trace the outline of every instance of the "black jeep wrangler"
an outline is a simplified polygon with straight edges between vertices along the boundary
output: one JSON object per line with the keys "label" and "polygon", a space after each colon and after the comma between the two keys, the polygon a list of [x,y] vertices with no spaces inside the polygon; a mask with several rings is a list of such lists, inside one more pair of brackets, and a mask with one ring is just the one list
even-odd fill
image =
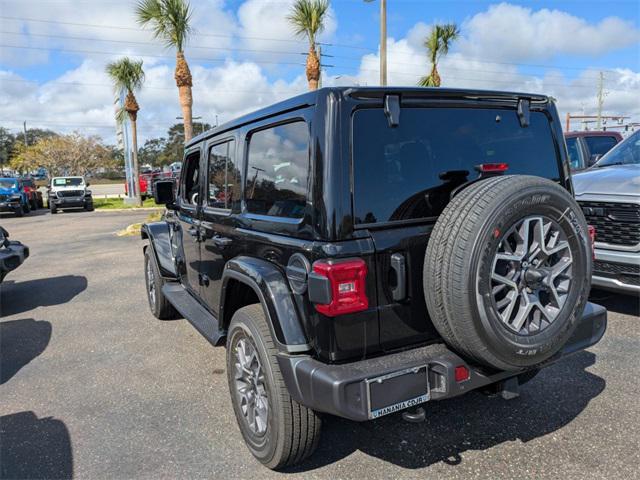
{"label": "black jeep wrangler", "polygon": [[230,396],[242,435],[254,456],[271,469],[298,463],[313,452],[319,440],[321,413],[362,421],[483,387],[511,396],[542,367],[599,341],[606,328],[606,309],[587,302],[592,268],[592,243],[584,216],[574,200],[565,145],[554,101],[541,95],[466,90],[360,87],[323,89],[290,99],[213,129],[187,143],[179,185],[161,181],[155,185],[156,201],[168,205],[164,221],[144,225],[146,283],[152,313],[160,319],[187,318],[214,346],[226,345]]}

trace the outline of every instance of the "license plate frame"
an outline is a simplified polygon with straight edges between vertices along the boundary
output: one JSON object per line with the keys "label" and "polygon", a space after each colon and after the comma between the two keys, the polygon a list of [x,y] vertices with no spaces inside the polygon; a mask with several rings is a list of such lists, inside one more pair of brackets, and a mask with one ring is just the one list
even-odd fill
{"label": "license plate frame", "polygon": [[[412,407],[429,401],[431,397],[430,392],[428,369],[428,365],[421,365],[401,370],[377,377],[366,379],[367,409],[368,419],[374,419]],[[398,388],[407,390],[409,394],[408,398],[383,406],[379,405],[379,401],[375,398],[377,387],[383,385],[389,389]],[[423,388],[419,388],[416,392],[415,377],[423,377]]]}

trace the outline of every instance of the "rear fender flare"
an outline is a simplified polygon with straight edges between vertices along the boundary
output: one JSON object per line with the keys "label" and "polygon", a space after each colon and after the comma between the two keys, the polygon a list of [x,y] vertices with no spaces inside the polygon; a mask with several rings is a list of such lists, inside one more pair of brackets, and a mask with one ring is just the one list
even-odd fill
{"label": "rear fender flare", "polygon": [[[291,292],[286,279],[276,266],[271,263],[261,259],[244,256],[240,256],[229,261],[225,266],[222,278],[222,284],[220,314],[221,321],[225,323],[225,303],[229,281],[233,279],[245,284],[255,292],[262,305],[275,341],[281,351],[292,353],[306,352],[311,349],[306,336]],[[225,329],[229,326],[222,324]]]}

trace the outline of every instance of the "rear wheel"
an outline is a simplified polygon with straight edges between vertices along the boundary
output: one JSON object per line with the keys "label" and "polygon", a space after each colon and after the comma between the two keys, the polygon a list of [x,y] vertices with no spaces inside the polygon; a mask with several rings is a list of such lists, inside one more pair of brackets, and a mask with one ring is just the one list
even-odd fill
{"label": "rear wheel", "polygon": [[23,217],[25,212],[24,213],[24,209],[23,205],[20,205],[16,211],[14,213],[16,217]]}
{"label": "rear wheel", "polygon": [[436,224],[425,255],[424,278],[425,297],[433,323],[445,340],[462,354],[478,362],[504,370],[517,370],[536,366],[556,353],[572,334],[586,302],[590,286],[591,268],[591,254],[586,222],[575,200],[565,189],[546,179],[528,176],[505,176],[487,179],[469,186],[450,202]]}
{"label": "rear wheel", "polygon": [[275,469],[297,464],[313,453],[317,446],[320,437],[321,419],[314,411],[295,402],[289,395],[276,358],[277,351],[261,305],[256,304],[239,309],[232,318],[227,339],[227,369],[230,394],[236,418],[246,444],[253,455],[268,468]]}
{"label": "rear wheel", "polygon": [[24,203],[22,207],[25,214],[31,213],[30,212],[31,210],[29,201],[28,201]]}
{"label": "rear wheel", "polygon": [[145,251],[145,275],[147,294],[151,311],[155,317],[161,320],[169,320],[177,318],[178,314],[173,306],[166,298],[162,291],[162,288],[165,282],[162,278],[153,253],[152,254],[150,246]]}
{"label": "rear wheel", "polygon": [[31,199],[31,209],[33,210],[37,210],[38,208],[38,204],[37,197],[36,199],[35,197]]}

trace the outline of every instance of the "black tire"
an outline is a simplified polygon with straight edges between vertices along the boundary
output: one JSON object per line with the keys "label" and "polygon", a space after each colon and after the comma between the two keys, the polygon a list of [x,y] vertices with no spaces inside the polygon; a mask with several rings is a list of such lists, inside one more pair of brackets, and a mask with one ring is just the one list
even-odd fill
{"label": "black tire", "polygon": [[[174,307],[166,298],[162,292],[162,288],[165,282],[162,278],[154,256],[151,251],[151,247],[146,247],[144,258],[145,278],[145,283],[149,305],[152,313],[157,319],[164,320],[172,320],[178,318],[178,314]],[[153,287],[153,295],[150,287]]]}
{"label": "black tire", "polygon": [[94,207],[93,204],[88,204],[84,206],[85,211],[90,212],[94,211]]}
{"label": "black tire", "polygon": [[[467,187],[451,201],[437,221],[428,244],[424,264],[423,280],[426,303],[433,323],[446,342],[460,353],[473,361],[504,370],[516,370],[536,366],[556,353],[566,342],[574,331],[587,300],[590,287],[591,269],[591,248],[587,233],[587,225],[581,210],[573,198],[565,189],[546,179],[530,176],[499,176],[480,181]],[[571,266],[572,276],[564,302],[553,320],[538,332],[521,333],[510,329],[499,316],[494,298],[491,279],[494,257],[506,231],[525,218],[541,217],[555,225],[565,233],[572,259]]]}
{"label": "black tire", "polygon": [[51,204],[50,205],[50,210],[51,214],[57,214],[57,207],[55,205]]}
{"label": "black tire", "polygon": [[37,200],[38,208],[43,209],[44,207],[44,200],[41,198],[40,198]]}
{"label": "black tire", "polygon": [[30,204],[28,200],[22,207],[25,214],[29,214],[31,210]]}
{"label": "black tire", "polygon": [[[270,469],[277,469],[297,464],[312,454],[317,447],[319,441],[321,428],[321,419],[316,412],[297,403],[290,396],[285,385],[276,357],[277,351],[261,304],[254,304],[239,309],[232,317],[227,338],[227,369],[230,394],[236,418],[247,447],[258,460]],[[268,413],[265,432],[260,435],[250,428],[249,423],[242,413],[240,395],[236,389],[235,367],[236,351],[240,340],[249,342],[255,350],[262,369],[268,406]]]}
{"label": "black tire", "polygon": [[38,203],[37,198],[34,197],[31,201],[31,210],[35,210],[34,211],[38,209]]}
{"label": "black tire", "polygon": [[23,217],[24,215],[25,214],[23,205],[20,205],[18,209],[14,212],[15,217]]}

